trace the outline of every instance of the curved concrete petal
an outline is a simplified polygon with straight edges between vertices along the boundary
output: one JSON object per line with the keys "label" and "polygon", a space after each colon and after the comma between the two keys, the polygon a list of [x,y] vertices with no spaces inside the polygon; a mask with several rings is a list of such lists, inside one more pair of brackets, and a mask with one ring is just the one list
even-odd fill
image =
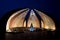
{"label": "curved concrete petal", "polygon": [[54,21],[48,16],[40,11],[39,11],[35,9],[35,10],[41,17],[44,22],[44,28],[47,29],[51,29],[52,31],[56,29]]}
{"label": "curved concrete petal", "polygon": [[11,16],[10,17],[7,22],[6,29],[6,30],[10,31],[11,28],[18,27],[25,27],[23,25],[25,17],[26,16],[28,11],[30,10],[27,9],[24,9],[20,10],[15,13]]}
{"label": "curved concrete petal", "polygon": [[32,24],[34,28],[40,28],[40,24],[38,19],[33,10],[31,10],[30,16],[28,20],[27,27],[30,27],[31,25]]}

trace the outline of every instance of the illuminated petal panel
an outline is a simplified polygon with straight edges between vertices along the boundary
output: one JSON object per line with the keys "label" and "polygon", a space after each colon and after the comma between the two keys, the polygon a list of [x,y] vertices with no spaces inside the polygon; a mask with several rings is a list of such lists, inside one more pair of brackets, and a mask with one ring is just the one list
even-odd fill
{"label": "illuminated petal panel", "polygon": [[26,27],[26,21],[25,19],[23,26]]}
{"label": "illuminated petal panel", "polygon": [[30,27],[31,25],[32,24],[34,28],[40,28],[40,24],[38,19],[33,10],[31,10],[30,16],[28,20],[27,27]]}
{"label": "illuminated petal panel", "polygon": [[24,20],[26,15],[29,10],[25,9],[24,9],[22,10],[21,10],[15,13],[9,18],[6,26],[6,30],[10,31],[11,28],[18,27],[25,27],[23,26]]}
{"label": "illuminated petal panel", "polygon": [[41,17],[44,23],[44,28],[49,30],[50,28],[52,31],[56,29],[55,26],[55,24],[53,20],[48,16],[40,11],[39,11],[35,9],[35,10]]}
{"label": "illuminated petal panel", "polygon": [[44,23],[41,19],[41,28],[44,28]]}

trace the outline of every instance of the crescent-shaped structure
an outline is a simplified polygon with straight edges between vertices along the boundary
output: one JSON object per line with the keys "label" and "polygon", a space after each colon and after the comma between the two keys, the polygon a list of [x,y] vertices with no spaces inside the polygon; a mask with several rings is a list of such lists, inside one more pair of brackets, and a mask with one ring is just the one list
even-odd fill
{"label": "crescent-shaped structure", "polygon": [[[10,30],[17,27],[22,28],[22,27],[25,28],[30,28],[31,27],[31,28],[34,32],[33,28],[38,29],[36,28],[40,29],[44,29],[43,28],[48,30],[52,30],[52,31],[56,30],[55,24],[53,20],[48,16],[42,12],[35,9],[33,10],[35,11],[31,10],[29,16],[28,21],[25,19],[29,11],[29,9],[23,9],[21,10],[20,10],[12,14],[8,20],[6,26],[6,31],[9,32],[13,32]],[[34,11],[38,12],[36,13],[40,15],[38,16],[40,16],[42,20],[39,20],[37,16]],[[32,24],[32,28],[31,26],[31,25]],[[41,22],[40,23],[40,21],[41,21]]]}

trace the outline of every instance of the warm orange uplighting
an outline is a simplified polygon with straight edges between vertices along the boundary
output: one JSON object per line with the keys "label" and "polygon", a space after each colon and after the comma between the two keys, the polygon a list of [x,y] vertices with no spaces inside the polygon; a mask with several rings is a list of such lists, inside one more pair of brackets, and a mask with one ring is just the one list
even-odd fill
{"label": "warm orange uplighting", "polygon": [[26,21],[24,21],[24,27],[26,27]]}
{"label": "warm orange uplighting", "polygon": [[[23,27],[27,28],[25,27],[30,27],[31,25],[32,24],[34,28],[44,29],[42,28],[53,31],[56,30],[55,24],[53,20],[48,16],[40,11],[39,11],[35,9],[35,10],[37,13],[38,15],[39,13],[39,17],[40,16],[42,20],[39,20],[34,11],[32,10],[30,11],[30,15],[28,19],[28,20],[27,22],[25,18],[26,16],[29,11],[29,9],[25,9],[18,11],[12,15],[10,17],[7,22],[6,26],[6,30],[7,32],[11,32],[11,29],[15,27],[21,27],[19,28]],[[41,21],[41,22],[40,23],[40,21]]]}

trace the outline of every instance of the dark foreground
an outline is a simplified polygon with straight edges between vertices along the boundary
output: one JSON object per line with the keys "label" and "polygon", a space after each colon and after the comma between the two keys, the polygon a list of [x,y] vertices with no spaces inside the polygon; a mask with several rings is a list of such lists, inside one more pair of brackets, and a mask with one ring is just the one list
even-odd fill
{"label": "dark foreground", "polygon": [[39,32],[31,32],[19,33],[6,33],[6,35],[5,36],[6,40],[54,40],[55,38],[55,32],[47,31],[41,31]]}

